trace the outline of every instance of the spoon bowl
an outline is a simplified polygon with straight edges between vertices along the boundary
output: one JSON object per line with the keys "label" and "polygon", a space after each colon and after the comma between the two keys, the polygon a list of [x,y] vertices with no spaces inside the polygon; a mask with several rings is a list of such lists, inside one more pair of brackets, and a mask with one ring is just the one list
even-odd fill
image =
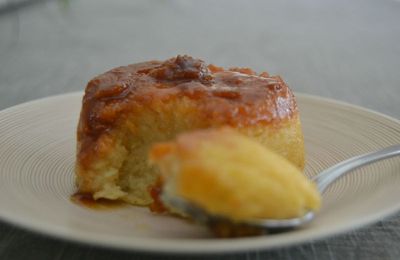
{"label": "spoon bowl", "polygon": [[[306,224],[313,220],[316,214],[312,211],[307,211],[303,216],[285,219],[248,219],[238,222],[230,219],[224,216],[219,216],[210,214],[200,207],[180,197],[170,195],[166,192],[163,192],[161,198],[164,203],[178,210],[191,217],[196,221],[210,227],[217,235],[224,236],[250,235],[268,233],[278,233],[288,231]],[[395,145],[373,152],[351,158],[337,164],[323,171],[311,179],[316,183],[319,193],[323,194],[329,186],[341,177],[358,168],[372,163],[378,161],[400,155],[400,145]]]}

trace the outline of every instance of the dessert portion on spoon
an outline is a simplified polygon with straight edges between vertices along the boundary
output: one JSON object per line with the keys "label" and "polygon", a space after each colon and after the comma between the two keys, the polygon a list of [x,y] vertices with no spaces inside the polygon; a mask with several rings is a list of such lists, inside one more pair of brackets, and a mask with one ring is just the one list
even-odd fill
{"label": "dessert portion on spoon", "polygon": [[313,219],[321,204],[321,195],[327,187],[341,177],[355,169],[378,161],[400,155],[400,144],[396,145],[345,160],[323,171],[309,180],[292,164],[284,158],[247,137],[243,136],[234,130],[225,128],[218,130],[206,130],[182,134],[174,141],[154,145],[151,151],[150,160],[159,167],[161,174],[161,181],[162,193],[160,201],[172,212],[176,212],[187,215],[211,228],[217,236],[226,237],[241,236],[280,232],[299,227]]}
{"label": "dessert portion on spoon", "polygon": [[247,235],[257,233],[261,230],[246,224],[254,221],[261,221],[265,219],[291,219],[305,216],[309,212],[315,212],[320,208],[321,200],[320,195],[315,184],[308,179],[299,169],[286,159],[250,138],[243,135],[236,131],[228,128],[209,130],[200,130],[179,135],[174,141],[159,143],[153,146],[150,153],[150,161],[158,167],[160,172],[162,192],[161,201],[171,212],[180,212],[208,225],[219,236],[228,236]]}

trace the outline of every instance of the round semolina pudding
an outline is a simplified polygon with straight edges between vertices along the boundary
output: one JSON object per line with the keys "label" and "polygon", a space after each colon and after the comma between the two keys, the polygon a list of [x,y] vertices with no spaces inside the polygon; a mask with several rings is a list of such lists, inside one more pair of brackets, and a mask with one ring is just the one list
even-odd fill
{"label": "round semolina pudding", "polygon": [[248,68],[235,68],[225,69],[188,56],[178,56],[164,61],[149,61],[115,68],[90,80],[85,90],[77,133],[76,181],[79,193],[87,194],[96,200],[102,198],[113,200],[120,200],[136,205],[149,206],[153,201],[149,190],[157,181],[159,174],[156,168],[148,163],[148,154],[153,143],[171,140],[181,133],[199,129],[218,128],[228,126],[253,139],[287,159],[300,169],[304,169],[304,149],[303,138],[298,110],[293,93],[279,76],[271,76],[265,72],[258,74]]}

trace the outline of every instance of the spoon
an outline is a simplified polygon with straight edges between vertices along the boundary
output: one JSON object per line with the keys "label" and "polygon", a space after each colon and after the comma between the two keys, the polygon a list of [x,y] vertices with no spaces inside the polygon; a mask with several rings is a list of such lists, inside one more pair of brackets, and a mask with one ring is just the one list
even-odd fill
{"label": "spoon", "polygon": [[[223,216],[211,215],[201,208],[182,198],[163,192],[161,198],[164,203],[178,209],[200,223],[207,225],[220,236],[231,236],[266,233],[278,233],[290,230],[294,228],[299,227],[311,221],[315,216],[315,212],[311,211],[307,211],[303,216],[285,219],[249,219],[239,222],[233,221]],[[327,187],[341,177],[357,168],[370,164],[377,161],[400,155],[400,145],[394,145],[375,152],[369,153],[351,158],[337,164],[323,171],[311,179],[316,185],[321,195],[326,191]]]}

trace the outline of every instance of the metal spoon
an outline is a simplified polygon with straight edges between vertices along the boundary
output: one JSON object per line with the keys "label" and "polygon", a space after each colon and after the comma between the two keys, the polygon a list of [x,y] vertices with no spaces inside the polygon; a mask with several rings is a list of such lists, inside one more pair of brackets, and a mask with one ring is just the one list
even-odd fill
{"label": "metal spoon", "polygon": [[[303,225],[311,221],[315,216],[315,212],[309,211],[300,217],[285,219],[250,219],[240,222],[235,222],[225,217],[221,216],[212,215],[208,213],[201,208],[193,204],[182,198],[163,192],[161,198],[164,203],[173,207],[192,217],[196,221],[205,224],[215,231],[221,236],[232,236],[262,233],[277,233],[289,230]],[[400,145],[394,145],[381,150],[354,157],[339,163],[323,171],[311,179],[315,182],[320,193],[323,194],[328,186],[341,177],[355,169],[372,163],[381,160],[400,155]]]}

